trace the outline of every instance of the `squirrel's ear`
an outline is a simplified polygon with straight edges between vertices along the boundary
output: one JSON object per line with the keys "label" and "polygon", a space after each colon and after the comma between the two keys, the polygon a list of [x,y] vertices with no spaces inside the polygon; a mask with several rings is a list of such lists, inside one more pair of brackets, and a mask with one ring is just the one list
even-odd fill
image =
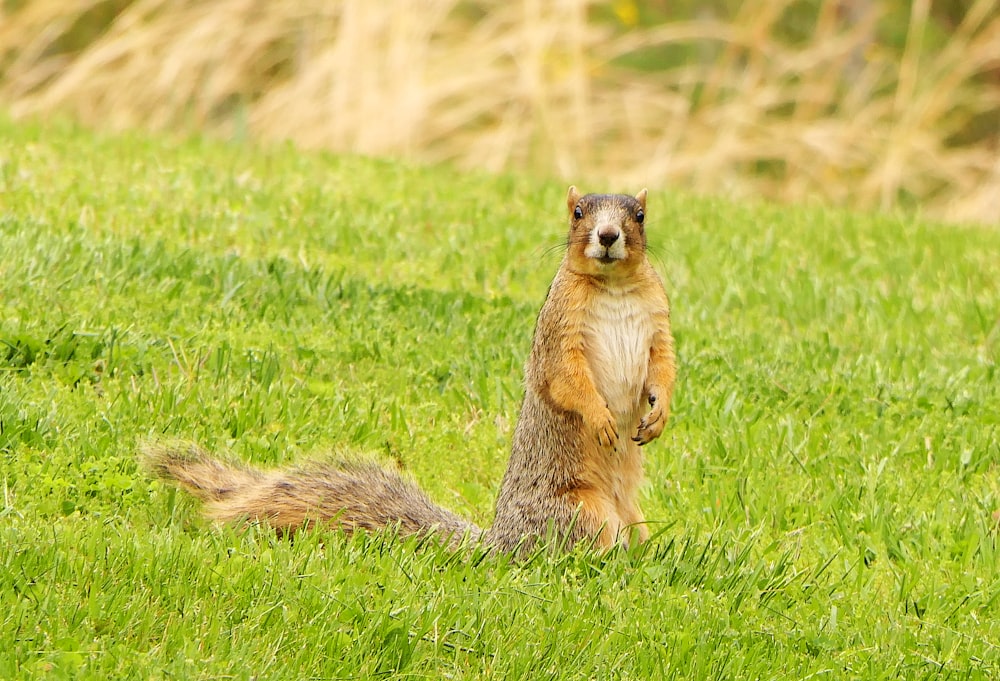
{"label": "squirrel's ear", "polygon": [[575,186],[570,186],[568,190],[567,197],[567,206],[570,213],[573,213],[574,210],[581,197],[580,194]]}
{"label": "squirrel's ear", "polygon": [[644,211],[646,208],[647,188],[644,188],[635,196]]}

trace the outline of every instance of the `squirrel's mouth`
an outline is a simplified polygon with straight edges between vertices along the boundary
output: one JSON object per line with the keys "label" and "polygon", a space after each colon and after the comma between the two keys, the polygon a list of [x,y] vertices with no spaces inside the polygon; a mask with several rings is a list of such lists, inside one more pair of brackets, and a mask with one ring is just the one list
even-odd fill
{"label": "squirrel's mouth", "polygon": [[603,264],[612,264],[621,260],[624,259],[624,253],[621,253],[610,247],[600,247],[591,251],[588,256]]}
{"label": "squirrel's mouth", "polygon": [[624,245],[620,239],[611,245],[606,245],[592,242],[587,246],[584,252],[585,256],[589,258],[597,261],[604,265],[610,265],[623,260],[627,258],[627,252]]}

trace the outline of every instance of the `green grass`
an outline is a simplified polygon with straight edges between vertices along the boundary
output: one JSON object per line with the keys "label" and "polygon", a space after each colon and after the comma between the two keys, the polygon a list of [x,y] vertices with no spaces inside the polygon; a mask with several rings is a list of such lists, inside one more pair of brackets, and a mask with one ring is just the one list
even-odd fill
{"label": "green grass", "polygon": [[522,566],[379,536],[344,538],[331,531],[308,532],[291,544],[256,529],[246,532],[208,526],[187,498],[142,476],[134,457],[140,439],[185,437],[264,466],[345,450],[397,460],[441,503],[488,524],[520,398],[521,373],[535,316],[560,257],[565,186],[518,176],[486,176],[372,160],[141,136],[101,137],[60,125],[0,123],[0,678],[671,678],[996,678],[1000,673],[1000,552],[993,513],[1000,508],[1000,256],[1000,232],[884,217],[696,199],[661,189],[650,194],[650,240],[671,292],[681,371],[671,427],[648,452],[644,509],[655,522],[653,541],[632,553],[538,557]]}

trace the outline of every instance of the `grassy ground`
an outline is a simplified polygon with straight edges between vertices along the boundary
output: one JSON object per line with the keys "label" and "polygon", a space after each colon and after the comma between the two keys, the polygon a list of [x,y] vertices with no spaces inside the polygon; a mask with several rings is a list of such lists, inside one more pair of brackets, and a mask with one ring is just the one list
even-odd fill
{"label": "grassy ground", "polygon": [[599,557],[582,553],[515,566],[500,560],[458,557],[390,538],[311,533],[290,544],[264,532],[211,528],[187,499],[143,477],[134,460],[138,441],[151,437],[187,437],[265,466],[346,449],[397,460],[441,503],[488,524],[520,398],[520,375],[536,312],[561,254],[564,186],[516,176],[490,177],[367,160],[136,136],[99,137],[66,128],[0,122],[0,547],[0,678],[371,678],[379,675],[427,678],[996,678],[1000,671],[1000,557],[993,514],[1000,506],[996,464],[1000,454],[1000,232],[809,209],[730,204],[654,190],[649,209],[652,246],[672,294],[682,373],[671,428],[647,450],[649,482],[642,501],[659,534],[642,550]]}

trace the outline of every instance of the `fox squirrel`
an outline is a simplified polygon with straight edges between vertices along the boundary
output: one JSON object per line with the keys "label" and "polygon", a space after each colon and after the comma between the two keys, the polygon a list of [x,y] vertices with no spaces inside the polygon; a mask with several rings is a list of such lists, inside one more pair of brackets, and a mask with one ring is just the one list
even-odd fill
{"label": "fox squirrel", "polygon": [[471,539],[503,553],[526,549],[542,538],[567,548],[584,539],[602,548],[649,536],[636,496],[642,476],[641,446],[660,436],[666,422],[677,371],[668,302],[661,280],[647,259],[645,229],[646,189],[636,196],[581,194],[571,186],[566,200],[570,215],[567,251],[538,316],[531,352],[526,365],[524,398],[512,443],[512,451],[496,503],[494,525],[485,530],[434,504],[415,484],[370,462],[313,463],[287,470],[260,471],[218,460],[194,446],[147,445],[143,456],[151,474],[172,481],[205,502],[205,514],[216,521],[261,520],[288,534],[313,522],[329,522],[347,531],[396,527],[401,535],[434,533],[454,548]]}

